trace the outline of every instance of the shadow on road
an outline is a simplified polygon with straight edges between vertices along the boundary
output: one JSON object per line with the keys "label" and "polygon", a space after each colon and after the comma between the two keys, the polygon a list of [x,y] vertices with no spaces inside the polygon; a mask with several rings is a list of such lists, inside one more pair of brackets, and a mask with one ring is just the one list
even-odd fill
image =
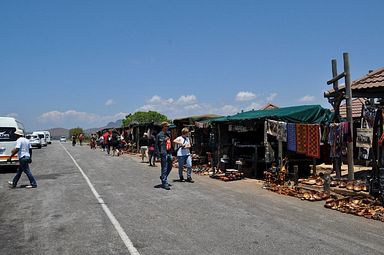
{"label": "shadow on road", "polygon": [[1,166],[0,169],[0,174],[16,173],[17,171],[18,166],[14,165],[8,165],[4,166]]}

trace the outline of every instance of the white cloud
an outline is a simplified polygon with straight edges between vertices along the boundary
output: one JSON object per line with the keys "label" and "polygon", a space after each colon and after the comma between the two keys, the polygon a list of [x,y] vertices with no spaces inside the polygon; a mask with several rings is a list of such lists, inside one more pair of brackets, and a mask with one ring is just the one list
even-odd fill
{"label": "white cloud", "polygon": [[190,94],[192,95],[182,95],[178,97],[175,101],[173,98],[163,98],[157,95],[152,96],[146,103],[140,107],[135,110],[138,111],[156,111],[166,115],[170,119],[178,118],[187,116],[203,114],[210,113],[217,113],[221,110],[213,108],[210,104],[202,103],[198,102],[197,96]]}
{"label": "white cloud", "polygon": [[229,105],[224,105],[221,109],[221,114],[226,115],[230,115],[235,114],[239,112],[239,108],[237,106]]}
{"label": "white cloud", "polygon": [[145,104],[147,105],[144,105],[136,109],[136,111],[154,111],[158,108],[156,106],[149,104]]}
{"label": "white cloud", "polygon": [[111,115],[100,115],[92,113],[81,112],[74,110],[70,110],[66,111],[52,111],[46,112],[42,114],[38,117],[38,121],[45,124],[50,125],[60,125],[64,127],[72,127],[76,126],[87,127],[93,127],[102,126],[109,122],[118,120],[119,119],[124,119],[127,113],[121,112]]}
{"label": "white cloud", "polygon": [[148,101],[149,103],[156,104],[161,103],[162,101],[161,97],[157,95],[155,95],[149,100]]}
{"label": "white cloud", "polygon": [[307,102],[311,102],[315,101],[316,98],[313,96],[307,95],[303,97],[298,100],[300,102],[306,103]]}
{"label": "white cloud", "polygon": [[114,100],[113,99],[109,99],[105,102],[105,106],[110,106],[114,104]]}
{"label": "white cloud", "polygon": [[186,110],[196,110],[201,109],[201,106],[198,104],[194,104],[192,105],[188,105],[183,108]]}
{"label": "white cloud", "polygon": [[19,118],[18,117],[20,116],[16,113],[10,113],[5,115],[7,117]]}
{"label": "white cloud", "polygon": [[181,95],[177,101],[178,104],[183,104],[181,105],[190,104],[195,104],[197,101],[197,99],[195,95],[182,95],[182,97]]}
{"label": "white cloud", "polygon": [[278,95],[278,93],[272,93],[267,97],[267,101],[269,102],[272,102]]}
{"label": "white cloud", "polygon": [[154,95],[152,98],[147,101],[149,103],[147,104],[154,105],[169,105],[174,103],[176,101],[172,98],[164,99],[157,95]]}
{"label": "white cloud", "polygon": [[245,101],[254,100],[252,99],[256,98],[256,94],[252,93],[252,92],[241,91],[237,93],[236,97],[236,101]]}

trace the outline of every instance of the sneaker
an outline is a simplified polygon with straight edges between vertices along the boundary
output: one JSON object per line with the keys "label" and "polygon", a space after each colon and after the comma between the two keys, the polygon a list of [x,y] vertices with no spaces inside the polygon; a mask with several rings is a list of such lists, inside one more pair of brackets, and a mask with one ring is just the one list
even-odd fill
{"label": "sneaker", "polygon": [[35,186],[31,185],[27,185],[27,186],[24,187],[29,189],[32,188],[37,188],[36,184]]}
{"label": "sneaker", "polygon": [[168,184],[164,184],[163,186],[162,184],[162,188],[166,190],[170,190],[170,186]]}
{"label": "sneaker", "polygon": [[14,185],[13,186],[13,181],[8,181],[9,186],[13,188],[17,187]]}
{"label": "sneaker", "polygon": [[183,176],[181,177],[180,177],[179,181],[181,182],[185,182],[185,180]]}
{"label": "sneaker", "polygon": [[189,177],[185,180],[187,181],[185,182],[194,183],[194,179],[193,181],[191,177]]}

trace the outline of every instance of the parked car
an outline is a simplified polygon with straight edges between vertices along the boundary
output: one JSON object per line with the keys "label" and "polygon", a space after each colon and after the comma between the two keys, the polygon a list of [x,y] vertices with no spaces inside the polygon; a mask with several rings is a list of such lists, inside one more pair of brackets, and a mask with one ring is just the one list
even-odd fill
{"label": "parked car", "polygon": [[60,138],[60,142],[66,142],[66,137],[65,136],[61,136]]}
{"label": "parked car", "polygon": [[[0,117],[0,166],[8,164],[7,160],[12,153],[11,151],[15,148],[16,144],[17,136],[13,133],[17,130],[23,132],[24,134],[24,127],[22,123],[14,118],[10,117]],[[18,165],[19,163],[17,155],[15,155],[12,159],[12,161]]]}
{"label": "parked car", "polygon": [[30,141],[31,147],[36,147],[40,149],[42,147],[40,138],[39,137],[37,134],[28,134],[27,133],[26,138]]}
{"label": "parked car", "polygon": [[45,137],[45,133],[42,131],[36,131],[31,134],[37,135],[39,136],[41,143],[42,146],[47,146],[47,142]]}

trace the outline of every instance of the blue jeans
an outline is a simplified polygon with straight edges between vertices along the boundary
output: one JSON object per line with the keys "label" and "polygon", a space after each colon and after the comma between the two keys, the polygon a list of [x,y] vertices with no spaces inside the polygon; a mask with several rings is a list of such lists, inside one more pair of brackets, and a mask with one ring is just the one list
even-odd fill
{"label": "blue jeans", "polygon": [[160,178],[162,182],[162,185],[164,185],[168,184],[168,179],[167,181],[168,176],[171,171],[172,167],[172,155],[170,154],[160,154],[161,166],[161,174]]}
{"label": "blue jeans", "polygon": [[19,167],[16,175],[13,179],[13,186],[15,187],[21,176],[22,172],[24,172],[27,176],[30,182],[30,185],[33,186],[37,186],[36,180],[35,180],[29,167],[29,157],[23,157],[19,159],[20,166]]}
{"label": "blue jeans", "polygon": [[187,155],[183,156],[179,156],[177,157],[178,159],[179,177],[182,178],[183,178],[183,168],[185,164],[187,168],[187,178],[191,178],[192,172],[192,162],[191,155]]}

